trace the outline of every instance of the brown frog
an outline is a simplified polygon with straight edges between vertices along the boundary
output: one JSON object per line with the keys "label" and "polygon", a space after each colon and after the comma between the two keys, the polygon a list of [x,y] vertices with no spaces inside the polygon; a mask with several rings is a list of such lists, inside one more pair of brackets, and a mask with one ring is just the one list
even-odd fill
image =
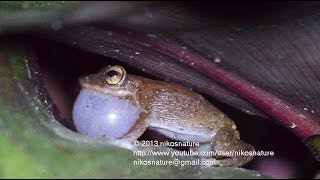
{"label": "brown frog", "polygon": [[[169,82],[153,80],[133,75],[128,75],[123,67],[119,66],[110,66],[99,73],[86,76],[79,79],[82,89],[75,103],[73,113],[73,117],[76,128],[80,133],[95,137],[104,136],[131,141],[138,139],[148,128],[175,140],[179,141],[200,142],[200,147],[193,147],[194,150],[217,151],[253,151],[254,148],[240,139],[235,123],[202,96],[191,90],[183,86]],[[210,158],[216,166],[242,166],[251,160],[252,156],[244,156],[222,157],[215,156]]]}

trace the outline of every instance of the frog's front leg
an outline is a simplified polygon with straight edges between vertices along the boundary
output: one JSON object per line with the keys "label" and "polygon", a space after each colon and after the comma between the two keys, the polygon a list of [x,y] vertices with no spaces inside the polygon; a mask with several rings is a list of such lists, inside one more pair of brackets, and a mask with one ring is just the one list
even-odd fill
{"label": "frog's front leg", "polygon": [[145,110],[141,110],[143,111],[140,111],[139,116],[136,122],[133,126],[128,133],[121,138],[122,140],[133,141],[139,138],[146,130],[150,123],[149,115]]}
{"label": "frog's front leg", "polygon": [[[208,157],[201,157],[199,158],[204,158],[211,162],[209,162],[204,164],[209,164],[215,166],[242,166],[252,160],[253,156],[241,156],[233,154],[233,157],[231,153],[235,153],[236,150],[240,154],[240,150],[245,151],[254,151],[254,147],[246,143],[239,138],[239,132],[236,130],[228,128],[221,128],[215,135],[211,143],[202,144],[198,147],[193,150],[195,150],[199,152],[202,151],[206,151],[205,155],[210,153],[211,151],[211,155],[215,154],[215,156]],[[222,155],[222,153],[227,155],[230,155],[228,156],[220,156],[218,155]]]}

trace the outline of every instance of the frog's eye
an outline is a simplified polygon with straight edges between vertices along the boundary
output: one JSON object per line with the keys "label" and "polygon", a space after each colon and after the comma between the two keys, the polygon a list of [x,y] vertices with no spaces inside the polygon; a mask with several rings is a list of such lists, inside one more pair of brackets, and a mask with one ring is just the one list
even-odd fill
{"label": "frog's eye", "polygon": [[120,66],[113,66],[109,68],[105,71],[106,81],[107,83],[111,85],[120,84],[122,84],[124,80],[126,77],[126,73],[125,69]]}

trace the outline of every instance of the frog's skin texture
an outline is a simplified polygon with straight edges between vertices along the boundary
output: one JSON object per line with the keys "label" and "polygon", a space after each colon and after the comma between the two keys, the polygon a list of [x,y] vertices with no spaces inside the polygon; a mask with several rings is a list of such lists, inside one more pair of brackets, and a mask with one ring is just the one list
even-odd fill
{"label": "frog's skin texture", "polygon": [[[198,142],[202,145],[198,147],[191,147],[195,150],[214,151],[253,151],[254,148],[240,139],[235,123],[202,96],[191,90],[183,86],[169,82],[153,80],[133,75],[127,75],[123,68],[119,67],[125,75],[119,84],[110,84],[106,81],[108,68],[101,72],[83,77],[78,78],[83,91],[90,92],[95,96],[112,97],[112,102],[116,102],[116,106],[120,107],[119,102],[125,102],[124,109],[129,106],[135,112],[130,112],[133,119],[127,120],[128,117],[123,118],[129,122],[129,127],[123,129],[130,129],[123,136],[118,133],[114,138],[132,141],[137,139],[144,133],[147,128],[162,134],[172,139],[180,141],[194,141]],[[235,156],[233,157],[207,157],[217,166],[242,166],[253,158],[249,156]],[[78,97],[74,107],[74,120],[76,127],[80,133],[90,135],[83,130],[79,130],[93,127],[81,122],[84,119],[79,118],[79,112],[84,108],[77,108],[82,98]],[[110,108],[110,102],[102,102],[98,105],[102,108]],[[115,129],[101,126],[104,131],[111,131]],[[85,121],[93,121],[100,118],[92,118],[88,117]],[[118,121],[123,125],[120,117]],[[100,104],[108,104],[104,106]],[[95,107],[95,110],[100,107]]]}

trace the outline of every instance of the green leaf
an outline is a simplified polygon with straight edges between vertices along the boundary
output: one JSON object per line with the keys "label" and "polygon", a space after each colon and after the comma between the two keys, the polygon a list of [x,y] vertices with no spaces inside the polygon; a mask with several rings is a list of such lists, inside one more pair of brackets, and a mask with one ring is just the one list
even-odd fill
{"label": "green leaf", "polygon": [[50,1],[0,1],[0,28],[1,34],[13,33],[22,32],[28,30],[36,30],[41,27],[52,28],[58,28],[62,22],[58,19],[63,17],[72,7],[72,3],[65,1],[56,1],[58,2]]}
{"label": "green leaf", "polygon": [[59,30],[65,26],[79,24],[96,22],[100,20],[107,20],[111,22],[118,21],[121,16],[131,16],[126,14],[131,11],[136,7],[145,3],[112,2],[114,1],[104,2],[91,2],[47,1],[0,1],[0,34],[8,34],[19,33],[28,31],[51,30]]}

